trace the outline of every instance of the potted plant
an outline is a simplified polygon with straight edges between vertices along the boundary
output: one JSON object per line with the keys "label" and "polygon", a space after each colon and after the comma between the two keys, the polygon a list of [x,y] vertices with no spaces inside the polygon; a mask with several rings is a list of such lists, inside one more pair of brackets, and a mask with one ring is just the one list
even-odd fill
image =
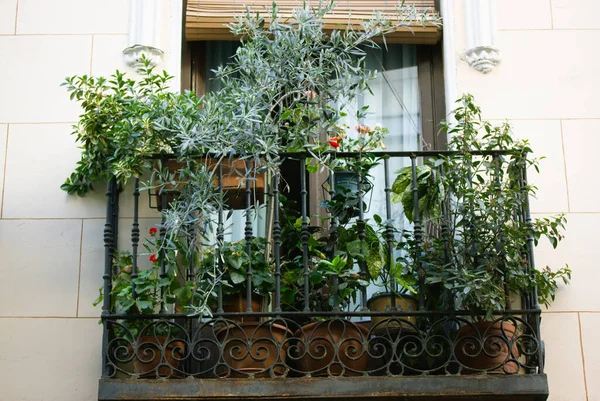
{"label": "potted plant", "polygon": [[[374,220],[377,225],[377,229],[368,230],[366,238],[367,243],[371,242],[370,248],[378,253],[372,256],[369,266],[369,273],[372,284],[383,289],[372,296],[367,303],[369,310],[376,312],[391,311],[408,312],[417,311],[416,286],[416,281],[409,262],[405,258],[406,250],[402,247],[407,243],[393,239],[391,246],[400,252],[398,257],[394,258],[393,251],[388,250],[388,246],[382,238],[386,230],[391,230],[391,234],[396,237],[398,233],[395,228],[386,226],[379,215],[374,215]],[[401,317],[402,321],[394,319],[392,316],[373,316],[372,321],[374,331],[384,331],[393,327],[402,327],[413,331],[416,323],[416,317]]]}
{"label": "potted plant", "polygon": [[[367,211],[370,201],[365,201],[373,186],[371,171],[379,162],[378,158],[369,153],[379,149],[384,150],[386,147],[383,140],[389,131],[378,123],[372,128],[362,124],[355,126],[356,135],[348,134],[346,125],[336,126],[335,136],[331,136],[324,146],[334,150],[332,158],[328,160],[327,165],[333,176],[333,182],[329,178],[323,187],[331,193],[331,198],[323,203],[340,221],[342,225],[346,224],[350,219],[359,215],[361,206],[363,211]],[[351,153],[358,153],[357,157],[343,158],[335,158],[336,152]],[[358,118],[367,110],[366,105],[359,113]]]}
{"label": "potted plant", "polygon": [[[273,266],[271,260],[265,258],[265,246],[267,241],[263,238],[257,237],[252,239],[249,254],[246,240],[231,242],[226,241],[214,248],[205,249],[202,266],[218,268],[220,259],[221,282],[223,297],[223,307],[225,312],[244,312],[248,311],[247,299],[248,269],[251,268],[250,279],[252,287],[251,311],[260,313],[268,303],[270,295],[274,288]],[[256,317],[239,318],[239,321],[259,321]],[[238,318],[231,318],[237,321]]]}
{"label": "potted plant", "polygon": [[[458,330],[454,351],[457,360],[466,373],[474,371],[500,371],[506,373],[516,373],[518,369],[519,347],[524,346],[520,337],[525,322],[513,317],[495,317],[497,311],[510,311],[510,294],[528,294],[537,287],[537,302],[548,306],[560,281],[568,282],[571,273],[568,266],[553,272],[548,269],[534,270],[528,255],[533,249],[528,247],[546,236],[555,247],[563,237],[565,218],[561,215],[530,220],[527,214],[529,197],[535,195],[535,187],[527,183],[522,173],[525,168],[538,168],[537,161],[530,156],[531,150],[527,142],[514,139],[508,124],[496,127],[481,119],[481,113],[470,95],[464,95],[454,113],[455,125],[443,124],[443,130],[450,138],[449,147],[454,153],[429,160],[417,173],[418,184],[434,179],[418,206],[433,229],[422,234],[422,242],[413,252],[423,252],[425,284],[438,287],[444,309],[455,307],[471,312],[472,322],[467,322]],[[401,196],[406,209],[409,198],[403,195],[413,185],[411,176],[410,185],[398,186],[397,194]],[[400,181],[407,182],[405,172],[400,172]],[[446,231],[439,235],[441,226]],[[427,259],[436,261],[428,264]],[[489,152],[482,155],[475,152]]]}
{"label": "potted plant", "polygon": [[[175,312],[193,305],[198,309],[203,301],[195,280],[187,279],[183,266],[189,266],[187,246],[181,241],[173,244],[173,248],[167,251],[159,245],[162,239],[157,236],[157,230],[154,226],[150,231],[150,237],[144,245],[149,253],[150,268],[133,270],[133,256],[127,251],[117,252],[114,259],[110,313],[122,315],[129,318],[112,322],[114,336],[109,345],[112,365],[118,372],[137,375],[143,378],[168,377],[176,377],[181,375],[180,363],[187,353],[184,343],[186,334],[178,325],[168,320],[135,319],[136,315],[155,315],[159,310]],[[100,294],[94,305],[100,304],[104,299],[101,287]],[[132,361],[133,368],[121,365]],[[164,264],[164,273],[161,274],[161,264]]]}
{"label": "potted plant", "polygon": [[188,128],[198,116],[201,100],[192,93],[177,94],[169,91],[168,87],[171,77],[165,72],[156,75],[149,65],[149,61],[144,59],[145,67],[141,71],[142,78],[137,80],[130,79],[123,73],[117,71],[108,78],[83,75],[68,77],[62,85],[66,87],[71,99],[80,102],[83,111],[77,124],[73,126],[73,134],[81,145],[82,153],[75,170],[60,188],[70,193],[77,193],[80,197],[93,188],[95,183],[115,177],[119,187],[123,187],[132,177],[140,177],[151,168],[150,157],[157,154],[172,154],[178,139],[171,132],[178,128]]}
{"label": "potted plant", "polygon": [[[224,363],[217,368],[217,375],[231,377],[269,377],[273,374],[281,376],[284,372],[283,365],[286,359],[286,352],[289,345],[285,340],[292,335],[291,331],[282,325],[269,322],[260,322],[257,316],[248,317],[229,317],[223,322],[216,320],[215,325],[215,338],[222,346],[221,356]],[[264,238],[253,238],[249,249],[245,240],[234,242],[224,242],[215,249],[209,249],[205,252],[202,265],[216,267],[221,273],[220,283],[223,296],[223,310],[227,313],[244,313],[248,311],[247,299],[248,281],[249,276],[252,288],[251,312],[261,312],[267,304],[271,293],[274,289],[274,281],[272,261],[265,258],[265,246],[266,242]],[[213,311],[215,307],[213,299]]]}
{"label": "potted plant", "polygon": [[[298,341],[291,356],[296,362],[296,368],[299,373],[314,376],[358,376],[367,371],[369,359],[368,346],[368,330],[361,324],[337,317],[328,319],[319,319],[303,326],[295,332],[295,336]],[[339,255],[331,260],[321,260],[318,265],[311,273],[311,283],[321,283],[313,288],[314,301],[321,305],[322,310],[338,311],[350,308],[351,303],[356,301],[356,296],[362,285],[367,285],[348,263],[345,257]]]}

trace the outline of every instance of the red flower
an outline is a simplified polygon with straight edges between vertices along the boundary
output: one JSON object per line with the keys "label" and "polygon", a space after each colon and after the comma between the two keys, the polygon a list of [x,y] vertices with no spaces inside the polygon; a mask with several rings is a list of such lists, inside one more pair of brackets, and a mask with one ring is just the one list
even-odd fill
{"label": "red flower", "polygon": [[149,258],[149,259],[151,262],[155,262],[159,259],[158,258],[155,254],[151,254]]}
{"label": "red flower", "polygon": [[334,139],[330,139],[332,140],[329,140],[329,143],[332,147],[337,148],[340,146],[340,143]]}
{"label": "red flower", "polygon": [[157,228],[155,227],[153,227],[149,229],[149,234],[152,236],[156,235],[157,231]]}

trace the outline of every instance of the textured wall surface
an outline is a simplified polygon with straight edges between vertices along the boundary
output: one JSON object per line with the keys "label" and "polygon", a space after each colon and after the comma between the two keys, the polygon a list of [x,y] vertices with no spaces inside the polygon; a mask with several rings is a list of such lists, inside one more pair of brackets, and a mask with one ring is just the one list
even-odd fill
{"label": "textured wall surface", "polygon": [[74,167],[79,152],[70,133],[79,113],[78,104],[69,101],[67,92],[59,86],[66,76],[77,74],[108,74],[116,69],[127,70],[121,52],[126,47],[129,24],[129,0],[0,0],[0,156],[1,207],[0,212],[0,343],[0,400],[87,401],[96,399],[100,365],[101,328],[98,324],[99,310],[91,306],[100,285],[103,268],[102,226],[105,207],[102,190],[88,195],[83,199],[67,195],[58,188]]}
{"label": "textured wall surface", "polygon": [[[594,165],[597,161],[595,153],[600,143],[600,106],[597,94],[600,90],[600,76],[597,72],[599,57],[595,49],[600,38],[600,24],[596,17],[600,9],[600,2],[593,0],[497,0],[497,46],[501,53],[501,64],[486,75],[477,72],[458,56],[457,63],[459,93],[472,93],[487,119],[510,120],[517,136],[530,139],[535,154],[546,157],[541,164],[541,175],[532,174],[531,181],[539,187],[538,198],[532,204],[534,217],[564,212],[568,220],[565,240],[554,251],[549,243],[541,243],[536,252],[537,267],[561,268],[567,262],[573,271],[572,285],[560,289],[555,303],[543,315],[542,324],[543,338],[546,344],[548,376],[552,401],[573,400],[600,400],[600,386],[596,383],[600,373],[600,346],[593,340],[600,324],[600,298],[596,287],[600,273],[597,268],[600,250],[596,243],[600,237],[600,188]],[[454,9],[456,26],[456,52],[465,51],[464,0],[456,0]]]}

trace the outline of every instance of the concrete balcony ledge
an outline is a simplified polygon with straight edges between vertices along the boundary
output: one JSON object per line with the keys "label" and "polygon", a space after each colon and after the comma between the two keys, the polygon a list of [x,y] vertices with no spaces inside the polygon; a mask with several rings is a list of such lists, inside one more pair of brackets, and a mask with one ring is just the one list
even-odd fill
{"label": "concrete balcony ledge", "polygon": [[544,401],[548,396],[547,375],[509,375],[431,376],[315,378],[261,379],[190,379],[168,380],[134,380],[100,379],[98,401],[127,400],[149,401],[176,400],[310,400],[352,399],[352,401],[377,399],[388,400],[525,400]]}

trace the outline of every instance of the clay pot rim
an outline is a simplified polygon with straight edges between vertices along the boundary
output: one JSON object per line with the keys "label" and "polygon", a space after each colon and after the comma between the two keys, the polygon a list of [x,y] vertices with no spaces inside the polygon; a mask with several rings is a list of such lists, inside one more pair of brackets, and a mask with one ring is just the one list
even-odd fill
{"label": "clay pot rim", "polygon": [[351,329],[358,328],[362,333],[365,337],[369,335],[369,330],[363,325],[358,322],[355,322],[343,319],[327,319],[327,320],[311,322],[311,323],[304,325],[297,330],[294,334],[295,337],[298,337],[302,335],[306,335],[307,331],[314,330],[314,326],[316,326],[320,324],[324,326],[330,322],[335,321],[344,322],[344,325],[351,328]]}
{"label": "clay pot rim", "polygon": [[[230,303],[226,303],[226,299],[228,301],[234,301],[239,298],[243,300],[243,301],[247,301],[246,294],[237,293],[233,293],[231,294],[223,294],[222,300],[224,306],[229,305],[230,305]],[[251,300],[259,301],[259,298],[261,303],[266,297],[266,299],[270,299],[270,294],[264,295],[256,292],[252,292]]]}
{"label": "clay pot rim", "polygon": [[221,333],[225,331],[233,329],[237,329],[249,326],[254,326],[257,328],[259,327],[267,329],[270,327],[276,328],[284,332],[290,333],[292,337],[294,334],[290,329],[282,325],[278,324],[268,324],[268,322],[254,322],[240,322],[236,324],[230,324],[218,330],[215,334],[217,337]]}
{"label": "clay pot rim", "polygon": [[394,295],[398,298],[408,299],[417,302],[418,300],[416,297],[408,294],[404,294],[387,292],[385,293],[379,293],[375,295],[371,296],[367,302],[367,307],[369,307],[369,304],[374,301],[379,299],[388,297],[391,298],[393,294]]}
{"label": "clay pot rim", "polygon": [[[162,346],[173,347],[179,344],[185,345],[185,339],[163,336],[146,335],[136,338],[133,342],[139,345],[153,344]],[[151,341],[147,339],[153,340]]]}
{"label": "clay pot rim", "polygon": [[463,324],[459,329],[457,333],[457,338],[473,335],[470,333],[476,330],[478,335],[489,335],[494,331],[498,331],[505,332],[512,337],[517,336],[518,328],[513,322],[504,320],[485,320],[483,321],[475,321]]}

